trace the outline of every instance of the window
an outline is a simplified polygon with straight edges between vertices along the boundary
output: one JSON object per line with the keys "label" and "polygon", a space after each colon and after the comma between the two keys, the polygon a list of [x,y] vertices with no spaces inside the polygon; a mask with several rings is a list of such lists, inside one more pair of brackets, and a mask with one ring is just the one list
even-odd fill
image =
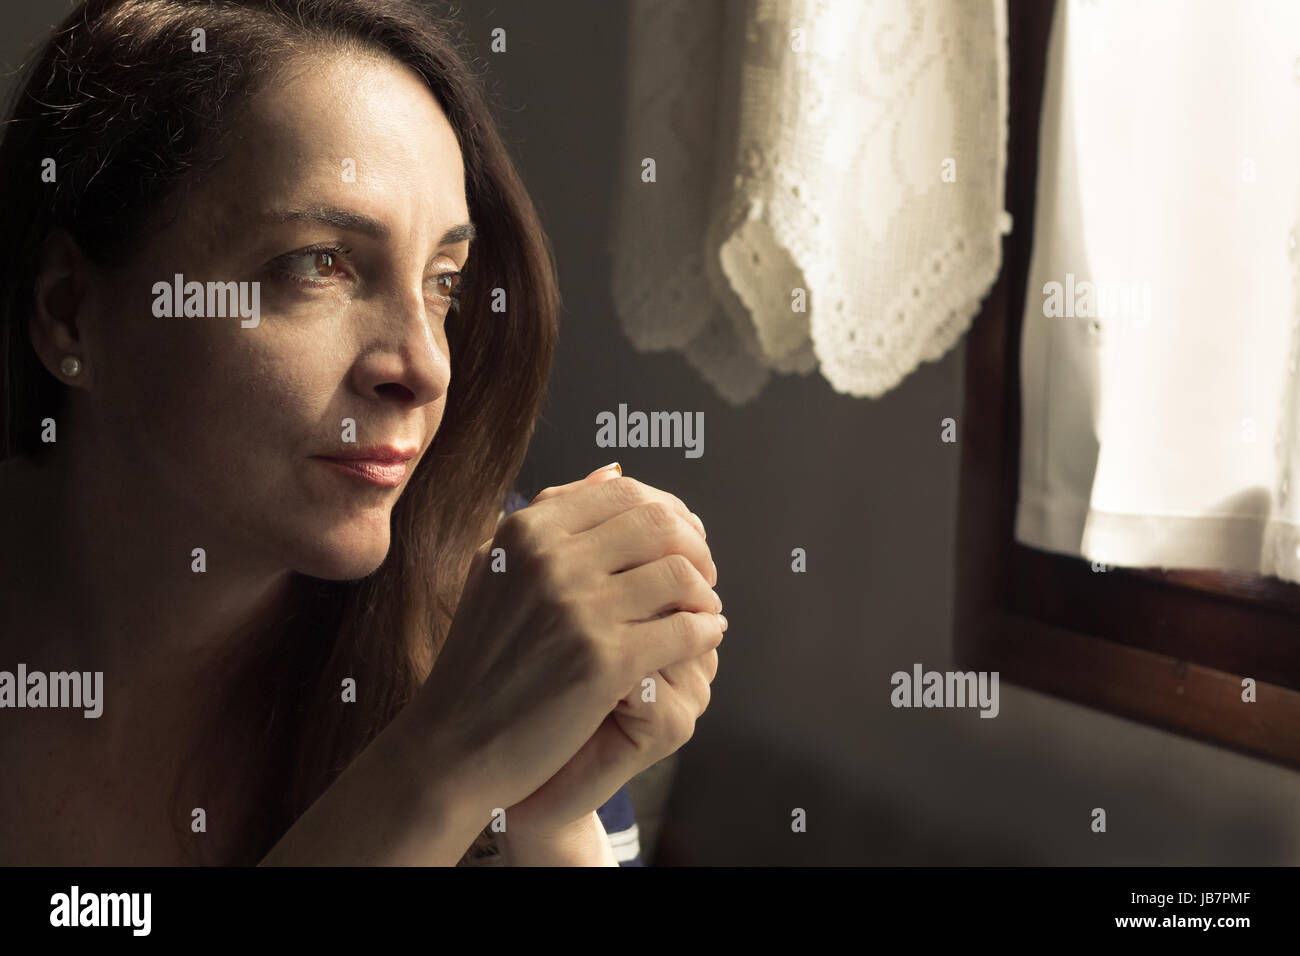
{"label": "window", "polygon": [[[956,660],[963,669],[999,671],[1004,680],[1300,769],[1300,586],[1277,578],[1203,571],[1095,568],[1090,562],[1029,548],[1014,541],[1014,518],[1019,475],[1020,417],[1019,373],[1020,337],[1033,224],[1040,103],[1054,2],[1009,0],[1010,88],[1007,201],[1015,228],[1004,240],[1003,270],[966,338],[965,403],[962,417],[955,634]],[[1244,678],[1255,680],[1255,703],[1242,703]]]}

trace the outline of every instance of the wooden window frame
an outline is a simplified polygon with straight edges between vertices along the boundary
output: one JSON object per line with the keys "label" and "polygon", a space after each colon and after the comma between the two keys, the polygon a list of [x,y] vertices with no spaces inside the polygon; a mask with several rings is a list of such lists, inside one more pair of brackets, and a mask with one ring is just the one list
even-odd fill
{"label": "wooden window frame", "polygon": [[[1036,0],[1009,0],[1010,106],[1006,202],[1015,228],[1004,239],[1003,269],[966,338],[965,391],[959,438],[961,453],[954,628],[955,659],[962,669],[995,671],[1012,683],[1300,770],[1300,585],[1271,577],[1196,571],[1119,569],[1094,571],[1090,562],[1024,546],[1013,540],[1020,458],[1020,339],[1032,238],[1040,114],[1047,46],[1055,3]],[[1242,702],[1244,677],[1256,680],[1256,702]]]}

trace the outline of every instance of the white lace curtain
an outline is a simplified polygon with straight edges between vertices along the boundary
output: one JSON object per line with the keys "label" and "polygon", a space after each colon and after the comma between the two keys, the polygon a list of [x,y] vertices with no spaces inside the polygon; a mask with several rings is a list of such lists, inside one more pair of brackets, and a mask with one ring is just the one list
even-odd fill
{"label": "white lace curtain", "polygon": [[614,304],[626,334],[638,351],[678,350],[724,399],[737,406],[755,397],[773,374],[820,372],[834,389],[858,397],[877,397],[897,384],[923,361],[939,360],[964,333],[1000,269],[1001,237],[1011,226],[1003,207],[1007,107],[1006,0],[632,0],[630,11],[626,121],[611,253]]}

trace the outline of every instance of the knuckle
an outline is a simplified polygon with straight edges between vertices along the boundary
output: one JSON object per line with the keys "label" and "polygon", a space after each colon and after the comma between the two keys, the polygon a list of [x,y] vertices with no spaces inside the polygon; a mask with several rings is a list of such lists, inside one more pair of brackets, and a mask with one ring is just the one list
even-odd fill
{"label": "knuckle", "polygon": [[672,637],[681,644],[689,644],[697,637],[699,625],[695,614],[687,612],[676,612],[669,617]]}
{"label": "knuckle", "polygon": [[[686,518],[680,518],[678,524],[679,528],[674,546],[685,554],[690,549],[699,549],[703,551],[705,561],[713,561],[711,550],[691,523]],[[707,582],[707,577],[702,574],[701,578]]]}
{"label": "knuckle", "polygon": [[662,501],[652,501],[640,505],[637,509],[639,515],[653,531],[660,535],[669,535],[676,531],[677,517],[670,507]]}
{"label": "knuckle", "polygon": [[494,540],[497,545],[506,548],[508,555],[517,555],[524,557],[535,551],[540,542],[538,530],[535,526],[535,513],[531,515],[527,514],[525,509],[506,516],[498,526]]}
{"label": "knuckle", "polygon": [[626,510],[644,502],[649,499],[648,486],[636,479],[628,476],[622,476],[603,482],[603,487],[606,493],[613,496],[615,503],[621,506]]}
{"label": "knuckle", "polygon": [[689,520],[679,513],[670,511],[672,516],[672,527],[663,531],[672,549],[684,554],[690,549],[705,547],[704,542]]}
{"label": "knuckle", "polygon": [[683,589],[694,583],[695,569],[690,560],[681,554],[675,553],[666,556],[661,562],[664,574],[668,584],[675,589]]}

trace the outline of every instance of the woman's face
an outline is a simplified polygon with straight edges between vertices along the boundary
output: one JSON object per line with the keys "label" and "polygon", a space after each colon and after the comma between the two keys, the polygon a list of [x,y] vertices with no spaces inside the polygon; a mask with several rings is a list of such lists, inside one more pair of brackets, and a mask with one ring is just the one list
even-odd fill
{"label": "woman's face", "polygon": [[[377,569],[388,551],[391,510],[441,424],[450,378],[446,328],[455,278],[469,255],[469,239],[445,234],[469,222],[461,154],[453,130],[434,97],[414,73],[392,61],[338,53],[297,61],[261,91],[237,126],[222,161],[175,204],[177,213],[127,268],[103,274],[85,302],[88,373],[84,398],[99,451],[112,455],[135,491],[168,506],[239,556],[330,580],[361,577]],[[171,303],[176,274],[204,284],[203,309],[217,303],[207,295],[207,282],[259,283],[244,287],[247,307],[257,302],[258,316],[157,316]],[[387,487],[319,456],[359,456],[375,445],[414,450],[400,483]]]}

